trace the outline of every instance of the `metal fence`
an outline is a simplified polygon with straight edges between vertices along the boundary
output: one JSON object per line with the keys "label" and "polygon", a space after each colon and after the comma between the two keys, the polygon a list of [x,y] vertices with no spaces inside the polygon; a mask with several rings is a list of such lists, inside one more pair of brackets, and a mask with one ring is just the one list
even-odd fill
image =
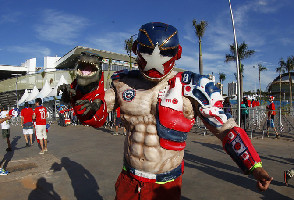
{"label": "metal fence", "polygon": [[[267,133],[267,124],[268,114],[267,116],[268,111],[265,106],[256,106],[258,107],[250,108],[245,108],[248,109],[248,116],[246,117],[245,124],[245,128],[247,133],[250,138],[252,138],[255,136],[259,136],[263,139],[265,134]],[[289,134],[294,136],[294,111],[292,111],[284,109],[278,109],[274,111],[276,111],[276,114],[274,120],[274,124],[278,133],[281,135]],[[194,127],[200,129],[200,132],[204,134],[204,135],[208,134],[208,131],[199,117],[197,117],[196,120]],[[237,123],[237,110],[236,106],[233,106],[231,110],[232,110],[232,116],[235,120]],[[242,120],[241,119],[241,125],[240,125],[244,130],[244,124]],[[270,128],[269,131],[273,133],[273,129]]]}
{"label": "metal fence", "polygon": [[[252,108],[248,108],[248,116],[245,121],[245,128],[248,135],[251,139],[255,136],[261,136],[262,140],[267,131],[267,119],[268,119],[266,106],[262,105],[263,106],[259,106]],[[294,112],[286,109],[281,109],[278,108],[274,119],[274,123],[278,133],[281,135],[291,135],[291,137],[294,137]],[[51,103],[46,103],[43,105],[47,108],[48,114],[47,121],[51,123],[58,120],[58,116],[59,115],[55,116],[54,108]],[[204,125],[200,118],[198,116],[193,127],[205,135],[208,134],[208,129]],[[106,125],[113,126],[113,120],[115,117],[113,112],[109,114]],[[236,105],[233,105],[231,111],[232,109],[232,116],[237,122],[237,110]],[[20,125],[20,116],[16,118],[11,120],[10,120],[12,125]],[[244,123],[241,121],[241,127],[244,128]],[[274,132],[271,128],[269,132]]]}

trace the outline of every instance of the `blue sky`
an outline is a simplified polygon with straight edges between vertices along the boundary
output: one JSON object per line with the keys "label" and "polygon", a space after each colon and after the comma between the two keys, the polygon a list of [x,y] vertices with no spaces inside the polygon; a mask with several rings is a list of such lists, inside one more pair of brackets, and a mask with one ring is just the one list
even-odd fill
{"label": "blue sky", "polygon": [[[217,81],[219,72],[226,73],[225,92],[227,83],[235,80],[234,74],[236,70],[235,63],[225,63],[225,54],[229,53],[229,45],[233,43],[233,35],[228,0],[189,0],[175,1],[151,0],[145,1],[131,0],[119,1],[107,0],[103,1],[85,0],[81,1],[71,0],[36,0],[14,1],[0,0],[0,64],[18,66],[26,60],[32,58],[37,57],[37,66],[43,67],[43,56],[57,56],[61,57],[76,46],[82,46],[121,53],[126,53],[124,49],[124,40],[137,33],[141,25],[151,21],[169,23],[179,30],[180,41],[183,51],[182,57],[175,66],[198,73],[198,41],[192,25],[193,18],[199,21],[204,20],[208,22],[208,26],[202,41],[204,74],[214,73]],[[256,50],[255,54],[242,62],[245,66],[244,90],[254,90],[259,88],[258,79],[258,70],[252,67],[260,63],[269,69],[262,73],[261,80],[262,91],[278,75],[275,70],[281,57],[286,60],[288,56],[294,55],[294,26],[293,22],[294,16],[294,0],[231,0],[234,16],[238,43],[245,41],[248,45],[248,49]]]}

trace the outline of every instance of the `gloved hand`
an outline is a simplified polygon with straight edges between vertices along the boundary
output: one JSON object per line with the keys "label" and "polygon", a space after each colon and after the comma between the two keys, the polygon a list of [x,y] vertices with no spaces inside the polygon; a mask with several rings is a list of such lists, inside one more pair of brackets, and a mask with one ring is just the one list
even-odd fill
{"label": "gloved hand", "polygon": [[227,120],[227,118],[223,111],[222,107],[222,103],[223,99],[220,93],[220,89],[215,86],[214,82],[210,76],[201,75],[190,72],[184,72],[182,76],[182,81],[185,85],[184,86],[184,96],[190,97],[194,99],[198,102],[199,106],[199,110],[201,119],[211,126],[218,128],[222,126]]}
{"label": "gloved hand", "polygon": [[62,95],[61,100],[66,103],[70,103],[70,101],[72,98],[72,97],[76,95],[76,91],[75,90],[71,88],[70,84],[62,84],[64,85],[60,85],[57,90],[57,94],[60,94],[58,93],[62,92]]}
{"label": "gloved hand", "polygon": [[78,100],[76,101],[76,105],[81,105],[81,107],[79,111],[83,111],[81,110],[86,109],[83,113],[82,115],[87,115],[90,111],[94,111],[92,112],[95,113],[99,110],[101,105],[102,105],[102,100],[98,99],[93,100],[95,101],[87,100]]}

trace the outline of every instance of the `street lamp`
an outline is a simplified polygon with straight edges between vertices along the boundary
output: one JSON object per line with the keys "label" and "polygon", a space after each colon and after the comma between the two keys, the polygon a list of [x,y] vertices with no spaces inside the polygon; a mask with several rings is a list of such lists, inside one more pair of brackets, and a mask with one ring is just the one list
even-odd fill
{"label": "street lamp", "polygon": [[16,105],[18,109],[18,86],[17,81],[18,83],[18,77],[22,75],[23,74],[11,74],[12,76],[16,76]]}
{"label": "street lamp", "polygon": [[237,41],[235,28],[233,14],[230,0],[228,0],[229,2],[230,11],[232,23],[234,38],[235,50],[236,60],[237,76],[237,122],[240,127],[240,119],[241,115],[240,108],[241,104],[240,87],[240,77],[239,70],[240,72],[239,63],[238,50],[238,46]]}

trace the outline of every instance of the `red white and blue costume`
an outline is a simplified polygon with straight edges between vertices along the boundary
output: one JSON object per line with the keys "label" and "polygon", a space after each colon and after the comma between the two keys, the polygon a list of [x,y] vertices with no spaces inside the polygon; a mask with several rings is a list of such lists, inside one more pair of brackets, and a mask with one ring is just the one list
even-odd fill
{"label": "red white and blue costume", "polygon": [[[219,90],[209,76],[201,75],[186,71],[177,74],[168,81],[168,86],[159,91],[156,108],[156,129],[160,145],[164,149],[172,151],[183,151],[186,145],[187,134],[190,130],[195,122],[194,118],[190,119],[186,118],[183,112],[183,96],[188,98],[193,104],[197,106],[195,111],[206,125],[219,133],[224,149],[238,165],[245,174],[248,174],[256,168],[261,167],[261,161],[245,131],[237,126],[230,126],[226,129],[222,128],[229,122],[222,108],[222,103],[223,99]],[[173,26],[162,23],[147,23],[140,28],[138,37],[133,46],[133,51],[137,56],[137,61],[140,71],[129,71],[125,70],[114,73],[112,77],[113,81],[125,78],[129,78],[136,77],[138,81],[142,77],[154,82],[159,82],[168,76],[172,71],[176,60],[180,59],[182,50],[178,40],[178,32]],[[125,161],[124,168],[127,174],[121,173],[119,179],[123,179],[130,176],[141,182],[148,183],[153,183],[152,187],[159,183],[168,188],[170,183],[175,181],[177,186],[181,187],[181,176],[183,172],[183,162],[176,168],[162,174],[152,174],[136,169]],[[100,108],[96,113],[90,112],[87,115],[83,116],[84,109],[80,111],[81,106],[74,106],[74,109],[82,123],[97,127],[102,126],[106,119],[107,113],[105,99],[104,101],[103,79],[101,79],[98,88],[93,92],[83,95],[77,89],[77,94],[72,101],[73,106],[76,100],[94,100],[98,98],[103,102]],[[134,88],[129,87],[121,94],[124,102],[132,102],[139,91]],[[122,193],[126,193],[122,184],[116,185],[117,195],[117,199],[126,197],[121,197]],[[172,198],[179,198],[180,191]],[[74,81],[71,88],[75,88],[76,84]]]}

